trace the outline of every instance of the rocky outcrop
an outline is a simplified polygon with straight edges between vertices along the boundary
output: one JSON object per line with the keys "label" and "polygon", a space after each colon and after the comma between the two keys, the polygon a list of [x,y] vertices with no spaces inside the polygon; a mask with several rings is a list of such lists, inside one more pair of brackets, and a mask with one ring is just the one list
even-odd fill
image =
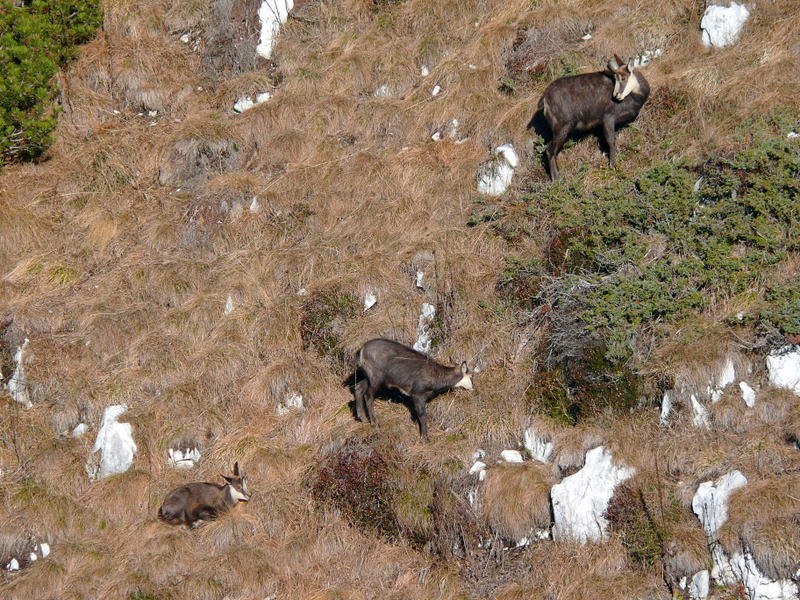
{"label": "rocky outcrop", "polygon": [[728,586],[741,583],[747,592],[750,600],[796,600],[798,592],[796,584],[788,580],[774,581],[765,576],[759,569],[748,548],[744,546],[741,551],[728,556],[718,538],[719,531],[728,519],[728,504],[731,493],[747,484],[747,478],[740,472],[735,470],[713,481],[704,482],[699,485],[692,502],[692,508],[699,519],[706,533],[713,562],[711,577],[718,585]]}
{"label": "rocky outcrop", "polygon": [[701,21],[702,39],[705,47],[723,47],[737,42],[744,24],[750,16],[750,12],[745,6],[732,1],[730,6],[711,5],[707,7]]}
{"label": "rocky outcrop", "polygon": [[554,485],[551,491],[552,508],[554,520],[552,534],[554,540],[572,539],[583,543],[589,541],[601,541],[605,536],[608,523],[604,515],[616,486],[631,477],[635,471],[631,468],[615,465],[612,460],[612,455],[604,447],[600,446],[587,452],[584,467],[576,473],[565,478],[558,484]]}
{"label": "rocky outcrop", "polygon": [[99,430],[86,465],[87,473],[91,479],[99,479],[111,475],[124,472],[132,465],[134,457],[138,449],[132,435],[132,427],[130,423],[121,423],[117,420],[128,408],[124,405],[114,405],[105,409]]}

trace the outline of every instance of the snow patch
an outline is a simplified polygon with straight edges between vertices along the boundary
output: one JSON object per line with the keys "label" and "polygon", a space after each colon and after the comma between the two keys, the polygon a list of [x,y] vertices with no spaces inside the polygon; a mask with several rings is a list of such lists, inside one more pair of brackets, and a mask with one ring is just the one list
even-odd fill
{"label": "snow patch", "polygon": [[494,152],[495,157],[489,161],[481,165],[477,173],[478,191],[484,195],[497,196],[503,194],[510,185],[515,169],[520,162],[512,144],[504,144],[496,148]]}
{"label": "snow patch", "polygon": [[234,305],[233,300],[231,295],[228,295],[225,306],[223,312],[224,315],[226,316],[232,313],[234,309]]}
{"label": "snow patch", "polygon": [[420,73],[422,77],[427,77],[430,73],[430,71],[427,65],[423,64],[420,69]]}
{"label": "snow patch", "polygon": [[261,206],[256,197],[254,196],[249,207],[249,211],[252,213],[257,213],[261,210]]}
{"label": "snow patch", "polygon": [[612,456],[602,445],[586,452],[584,467],[576,473],[565,478],[551,489],[554,522],[552,534],[554,540],[569,538],[582,543],[589,541],[598,541],[604,538],[608,522],[604,516],[605,511],[617,485],[631,477],[636,471],[632,468],[613,465]]}
{"label": "snow patch", "polygon": [[660,57],[663,53],[663,48],[656,48],[656,49],[644,51],[633,59],[633,67],[636,68],[642,67],[647,65],[654,59]]}
{"label": "snow patch", "polygon": [[71,437],[75,438],[79,438],[83,436],[86,432],[88,428],[85,423],[78,423],[73,429],[71,433]]}
{"label": "snow patch", "polygon": [[523,444],[533,459],[543,463],[547,463],[552,455],[553,449],[553,442],[546,440],[543,436],[539,436],[533,428],[528,428],[523,434]]}
{"label": "snow patch", "polygon": [[266,59],[270,59],[274,48],[277,42],[277,38],[281,25],[286,22],[288,15],[294,4],[294,0],[262,0],[258,13],[259,18],[261,22],[260,41],[256,49],[256,53],[260,56]]}
{"label": "snow patch", "polygon": [[5,569],[9,571],[18,571],[20,567],[19,568],[19,563],[17,559],[13,558],[6,564]]}
{"label": "snow patch", "polygon": [[[132,427],[130,423],[121,423],[117,420],[128,408],[124,405],[112,405],[105,409],[97,437],[86,464],[86,470],[90,478],[94,480],[125,471],[130,467],[133,462],[134,456],[138,449],[132,435]],[[94,454],[99,453],[99,461]]]}
{"label": "snow patch", "polygon": [[40,553],[43,559],[50,555],[50,547],[48,543],[40,543],[39,546]]}
{"label": "snow patch", "polygon": [[732,358],[728,357],[722,370],[712,382],[710,382],[708,389],[709,396],[712,403],[716,403],[722,396],[726,387],[735,381],[735,370]]}
{"label": "snow patch", "polygon": [[798,600],[798,586],[790,580],[786,579],[777,581],[771,580],[760,572],[750,551],[746,547],[744,552],[734,554],[730,561],[732,571],[737,580],[741,581],[751,600]]}
{"label": "snow patch", "polygon": [[775,352],[768,355],[766,359],[766,364],[769,382],[775,387],[792,390],[796,395],[800,396],[800,348],[796,345],[791,346],[786,346]]}
{"label": "snow patch", "polygon": [[749,10],[745,6],[732,1],[729,7],[715,5],[708,6],[701,20],[702,40],[706,47],[723,47],[737,42],[744,24],[750,16]]}
{"label": "snow patch", "polygon": [[484,462],[480,461],[476,461],[469,470],[469,474],[474,475],[472,474],[477,474],[480,481],[484,481],[486,474],[486,470],[487,466]]}
{"label": "snow patch", "polygon": [[424,272],[420,270],[417,270],[415,277],[415,287],[421,290],[425,290],[424,281]]}
{"label": "snow patch", "polygon": [[414,350],[427,354],[431,351],[432,338],[430,328],[435,315],[435,307],[429,303],[423,303],[422,305],[417,328],[417,337],[413,347]]}
{"label": "snow patch", "polygon": [[744,402],[747,406],[751,408],[755,405],[756,399],[756,394],[752,387],[747,383],[742,380],[739,384],[740,389],[742,393],[742,398]]}
{"label": "snow patch", "polygon": [[523,463],[523,458],[520,452],[516,450],[503,450],[501,453],[501,459],[507,462],[512,463]]}
{"label": "snow patch", "polygon": [[442,89],[440,85],[435,85],[432,89],[431,94],[433,97],[437,96],[441,93]]}
{"label": "snow patch", "polygon": [[24,357],[25,351],[30,341],[26,337],[23,344],[17,348],[13,358],[16,363],[15,369],[10,379],[7,384],[7,388],[12,399],[28,408],[32,407],[30,392],[26,376],[24,370]]}
{"label": "snow patch", "polygon": [[168,451],[167,463],[174,468],[183,469],[193,468],[200,460],[201,454],[199,449],[195,448],[191,448],[177,449],[169,448]]}
{"label": "snow patch", "polygon": [[787,134],[787,139],[795,139],[800,138],[800,133],[793,131],[792,131]]}

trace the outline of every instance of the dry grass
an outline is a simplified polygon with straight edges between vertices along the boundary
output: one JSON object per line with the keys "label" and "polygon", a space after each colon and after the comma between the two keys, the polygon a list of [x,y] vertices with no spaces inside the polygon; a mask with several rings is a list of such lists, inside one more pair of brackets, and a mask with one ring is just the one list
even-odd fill
{"label": "dry grass", "polygon": [[[759,5],[739,45],[712,52],[700,48],[696,3],[478,1],[304,2],[283,29],[270,64],[252,58],[254,2],[106,1],[105,28],[64,76],[64,110],[47,161],[7,168],[0,177],[0,346],[4,377],[15,345],[30,337],[29,377],[36,405],[29,411],[0,396],[0,559],[22,551],[30,534],[51,542],[53,554],[16,574],[2,573],[3,596],[16,598],[157,597],[173,585],[175,598],[465,598],[659,598],[668,593],[657,575],[633,571],[618,540],[599,546],[542,543],[507,558],[381,538],[350,526],[338,512],[315,510],[306,484],[309,471],[346,440],[365,435],[391,450],[401,491],[401,526],[431,540],[457,540],[466,518],[464,478],[476,447],[491,455],[517,445],[536,408],[528,399],[538,361],[536,332],[502,305],[495,288],[508,256],[546,257],[549,224],[536,222],[505,240],[487,225],[465,226],[476,202],[475,171],[494,146],[511,141],[523,157],[512,187],[499,204],[524,213],[525,185],[542,177],[528,123],[539,96],[560,65],[593,71],[613,52],[629,55],[662,46],[664,55],[645,69],[655,92],[636,125],[619,134],[621,168],[634,170],[661,159],[693,158],[738,146],[735,127],[744,116],[769,114],[776,105],[798,106],[797,1]],[[780,495],[799,468],[800,411],[790,395],[760,393],[755,409],[743,409],[732,390],[714,409],[712,433],[685,428],[685,412],[671,429],[661,431],[654,408],[619,417],[606,414],[573,428],[547,422],[554,448],[553,465],[493,466],[483,489],[481,522],[514,539],[549,523],[548,484],[581,466],[587,449],[606,443],[620,461],[635,467],[650,491],[660,477],[664,494],[687,508],[697,484],[738,467],[752,483],[731,503],[731,544],[743,539],[768,574],[786,574],[798,540],[773,533],[797,512],[783,500],[767,520],[750,514],[759,490]],[[379,302],[336,325],[344,354],[376,335],[413,343],[422,301],[447,306],[435,358],[481,365],[473,392],[449,392],[430,404],[431,444],[421,444],[406,405],[379,400],[380,430],[355,422],[335,360],[303,342],[300,331],[309,298],[338,289],[360,300],[369,288]],[[237,459],[247,471],[254,501],[195,531],[168,529],[154,517],[166,492],[190,480],[214,480]],[[649,368],[702,387],[736,343],[710,324],[672,332]],[[90,484],[83,467],[105,406],[125,402],[139,449],[132,471]],[[563,152],[561,169],[568,177],[585,167],[586,190],[614,179],[591,138]],[[517,39],[549,70],[509,94],[499,90]],[[669,531],[675,546],[674,572],[688,574],[700,561],[694,524],[679,519]],[[166,464],[167,448],[187,437],[200,443],[204,456],[193,471],[175,471]],[[231,106],[238,96],[273,91],[271,100],[237,116]],[[278,405],[294,391],[303,394],[305,409],[278,415]],[[429,138],[455,118],[464,143]],[[74,440],[67,434],[80,421],[90,425],[88,436]],[[427,509],[450,502],[445,519],[436,520]],[[425,271],[425,291],[413,285],[417,268]],[[388,98],[373,96],[383,83],[392,89]],[[235,310],[223,315],[228,295]]]}

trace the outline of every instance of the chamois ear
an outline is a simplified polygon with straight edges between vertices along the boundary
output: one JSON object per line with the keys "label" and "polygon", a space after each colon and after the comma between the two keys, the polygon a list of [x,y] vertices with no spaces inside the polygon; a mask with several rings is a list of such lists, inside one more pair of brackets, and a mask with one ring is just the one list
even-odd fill
{"label": "chamois ear", "polygon": [[619,65],[614,58],[607,63],[606,68],[607,72],[608,72],[612,74],[619,68]]}
{"label": "chamois ear", "polygon": [[632,73],[635,67],[634,60],[632,57],[628,62],[626,66],[627,70]]}
{"label": "chamois ear", "polygon": [[462,375],[466,375],[468,372],[469,371],[468,366],[466,361],[463,361],[461,364],[461,371]]}
{"label": "chamois ear", "polygon": [[616,54],[614,54],[614,59],[617,65],[617,69],[621,68],[626,64],[625,61]]}
{"label": "chamois ear", "polygon": [[232,478],[229,477],[224,475],[220,474],[220,477],[224,479],[228,484],[232,483]]}
{"label": "chamois ear", "polygon": [[234,463],[233,474],[235,477],[239,477],[239,468],[238,461]]}

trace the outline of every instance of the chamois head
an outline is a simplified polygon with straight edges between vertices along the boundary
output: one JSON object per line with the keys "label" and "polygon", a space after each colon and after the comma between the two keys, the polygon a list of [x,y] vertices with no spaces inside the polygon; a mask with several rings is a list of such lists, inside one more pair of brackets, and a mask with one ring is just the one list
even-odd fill
{"label": "chamois head", "polygon": [[242,502],[247,502],[250,498],[250,494],[247,487],[246,477],[240,475],[237,461],[234,465],[233,473],[232,477],[220,475],[230,487],[230,494],[233,499]]}
{"label": "chamois head", "polygon": [[472,372],[468,368],[467,361],[462,362],[460,367],[461,369],[462,378],[452,387],[457,388],[462,388],[466,390],[473,390],[472,377]]}
{"label": "chamois head", "polygon": [[619,56],[615,54],[613,59],[607,63],[607,73],[613,77],[614,81],[614,85],[613,96],[615,100],[621,101],[631,93],[636,87],[636,79],[633,73],[634,68],[632,59],[626,64]]}

